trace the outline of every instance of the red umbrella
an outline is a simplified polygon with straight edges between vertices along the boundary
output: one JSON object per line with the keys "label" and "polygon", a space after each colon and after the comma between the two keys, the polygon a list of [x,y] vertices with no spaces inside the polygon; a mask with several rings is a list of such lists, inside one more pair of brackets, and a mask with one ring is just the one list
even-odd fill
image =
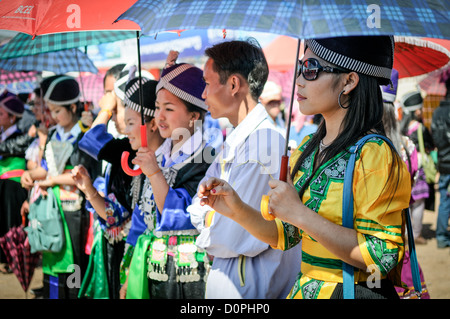
{"label": "red umbrella", "polygon": [[116,1],[113,3],[105,1],[89,0],[80,0],[76,1],[70,0],[49,0],[45,1],[37,0],[10,0],[10,1],[0,1],[0,29],[17,31],[29,34],[33,36],[55,33],[79,31],[122,30],[140,30],[139,26],[135,23],[131,21],[122,21],[112,24],[118,16],[136,2],[136,0],[126,0]]}
{"label": "red umbrella", "polygon": [[399,78],[404,78],[417,76],[429,73],[444,67],[450,62],[450,40],[425,38],[405,37],[395,37],[395,38],[394,63],[394,69],[399,70]]}
{"label": "red umbrella", "polygon": [[[294,70],[297,63],[296,58],[296,51],[298,47],[298,39],[293,38],[288,36],[278,36],[271,42],[266,46],[263,49],[264,54],[268,63],[270,71],[285,72]],[[302,41],[300,49],[300,56],[302,56],[304,49]]]}
{"label": "red umbrella", "polygon": [[11,228],[4,236],[0,238],[0,245],[6,256],[8,265],[18,279],[24,291],[27,292],[36,267],[40,257],[40,253],[31,253],[26,231],[25,233],[23,226]]}

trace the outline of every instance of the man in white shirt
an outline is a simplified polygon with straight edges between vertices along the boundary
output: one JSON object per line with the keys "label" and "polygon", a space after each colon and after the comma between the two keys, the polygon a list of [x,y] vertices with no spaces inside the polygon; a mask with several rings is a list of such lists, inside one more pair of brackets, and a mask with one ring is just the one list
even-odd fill
{"label": "man in white shirt", "polygon": [[[219,177],[227,181],[245,202],[259,210],[261,197],[269,192],[268,180],[279,177],[280,162],[285,146],[285,139],[275,128],[271,119],[264,107],[258,101],[268,76],[268,66],[263,53],[257,42],[247,41],[231,41],[218,44],[204,51],[209,58],[204,67],[204,77],[206,86],[203,97],[213,118],[227,117],[234,129],[226,138],[222,152],[216,158],[206,173],[204,180],[214,177]],[[299,261],[301,257],[300,247],[284,252],[276,250],[254,237],[234,221],[220,214],[216,214],[209,206],[200,206],[198,197],[194,197],[192,205],[188,207],[192,223],[200,232],[196,244],[214,258],[207,281],[206,298],[224,298],[228,299],[251,298],[257,299],[268,298],[286,298],[300,270]]]}

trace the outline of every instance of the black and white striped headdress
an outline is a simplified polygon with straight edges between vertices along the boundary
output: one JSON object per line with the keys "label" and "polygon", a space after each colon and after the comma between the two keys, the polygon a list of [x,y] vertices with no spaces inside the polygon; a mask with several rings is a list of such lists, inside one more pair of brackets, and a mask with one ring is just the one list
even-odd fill
{"label": "black and white striped headdress", "polygon": [[310,39],[306,40],[305,51],[308,46],[318,57],[328,62],[345,69],[377,78],[380,85],[386,85],[390,84],[394,55],[394,38],[391,36],[351,36],[349,37],[343,37],[316,39]]}
{"label": "black and white striped headdress", "polygon": [[[144,115],[154,117],[155,110],[156,90],[157,81],[142,77],[143,107]],[[130,80],[126,85],[124,97],[124,101],[125,107],[128,107],[138,112],[141,112],[141,107],[139,95],[140,93],[140,88],[139,77]]]}
{"label": "black and white striped headdress", "polygon": [[163,88],[167,90],[179,98],[192,104],[206,111],[207,111],[207,107],[202,96],[205,87],[205,83],[203,79],[203,71],[200,69],[190,64],[182,63],[180,64],[176,64],[163,70],[161,76],[161,78],[156,88],[156,92]]}

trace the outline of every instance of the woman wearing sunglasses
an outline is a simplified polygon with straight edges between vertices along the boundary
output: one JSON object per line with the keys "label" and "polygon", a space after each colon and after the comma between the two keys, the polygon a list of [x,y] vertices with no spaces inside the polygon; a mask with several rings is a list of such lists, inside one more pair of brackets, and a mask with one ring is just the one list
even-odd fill
{"label": "woman wearing sunglasses", "polygon": [[273,180],[269,182],[270,190],[269,210],[277,219],[270,221],[264,220],[260,213],[241,201],[230,185],[220,179],[210,179],[200,185],[198,194],[203,203],[238,222],[256,237],[279,249],[287,250],[302,241],[301,272],[287,298],[343,298],[343,262],[354,266],[355,298],[398,298],[393,284],[398,284],[404,249],[403,231],[404,225],[402,210],[408,208],[411,190],[409,176],[406,166],[395,150],[379,137],[373,137],[357,150],[352,187],[354,199],[353,229],[342,227],[343,183],[345,170],[350,157],[349,148],[365,135],[376,133],[385,136],[382,120],[383,106],[379,85],[389,84],[393,61],[394,37],[378,37],[349,37],[306,40],[305,53],[300,63],[299,74],[296,81],[300,111],[307,115],[320,114],[324,117],[315,134],[307,136],[290,157],[290,171],[285,182]]}

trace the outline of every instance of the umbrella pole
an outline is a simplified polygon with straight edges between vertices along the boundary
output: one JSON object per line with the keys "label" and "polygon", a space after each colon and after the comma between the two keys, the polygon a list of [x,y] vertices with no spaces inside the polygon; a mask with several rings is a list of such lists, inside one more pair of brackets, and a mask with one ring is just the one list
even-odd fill
{"label": "umbrella pole", "polygon": [[[84,109],[86,112],[89,111],[88,105],[86,100],[85,95],[83,81],[81,74],[81,69],[78,58],[78,49],[74,49],[75,54],[78,68],[79,74],[79,78],[81,87],[81,91],[83,96],[83,101]],[[87,51],[87,46],[86,49]]]}
{"label": "umbrella pole", "polygon": [[142,82],[141,67],[140,44],[140,38],[139,31],[136,31],[137,43],[138,62],[139,82],[139,99],[141,107],[141,146],[143,147],[147,147],[146,127],[145,124],[144,116],[143,99]]}
{"label": "umbrella pole", "polygon": [[139,31],[136,31],[136,35],[138,54],[138,59],[139,81],[139,103],[141,106],[141,141],[142,147],[147,147],[147,131],[145,130],[144,109],[143,105],[144,97],[144,92],[142,92],[142,83],[141,62],[141,47],[139,37]]}
{"label": "umbrella pole", "polygon": [[297,70],[297,65],[299,57],[299,52],[301,43],[301,39],[299,38],[298,40],[296,56],[295,64],[295,68],[294,72],[292,89],[291,94],[288,121],[286,131],[285,152],[281,159],[280,180],[285,181],[286,181],[286,177],[288,166],[288,162],[289,158],[288,154],[289,146],[288,147],[289,142],[289,138],[291,125],[291,121],[293,105],[294,95],[296,86]]}
{"label": "umbrella pole", "polygon": [[[141,69],[140,47],[139,32],[140,31],[136,31],[137,45],[138,60],[139,78],[139,97],[141,108],[141,125],[140,129],[141,135],[141,147],[147,147],[147,142],[146,129],[144,117],[143,102],[142,82]],[[121,165],[123,170],[127,175],[132,176],[139,176],[143,171],[139,168],[135,170],[131,169],[128,164],[129,152],[126,151],[122,153],[121,160]]]}
{"label": "umbrella pole", "polygon": [[[283,156],[281,157],[280,172],[279,180],[286,182],[287,178],[289,158],[288,153],[289,148],[288,143],[289,145],[289,140],[293,102],[296,84],[297,72],[297,63],[299,56],[299,52],[301,43],[301,39],[299,37],[297,48],[295,66],[291,95],[289,111],[288,122],[286,130],[285,152]],[[269,212],[269,195],[263,195],[260,204],[261,216],[268,221],[276,219],[274,218],[276,217]]]}

